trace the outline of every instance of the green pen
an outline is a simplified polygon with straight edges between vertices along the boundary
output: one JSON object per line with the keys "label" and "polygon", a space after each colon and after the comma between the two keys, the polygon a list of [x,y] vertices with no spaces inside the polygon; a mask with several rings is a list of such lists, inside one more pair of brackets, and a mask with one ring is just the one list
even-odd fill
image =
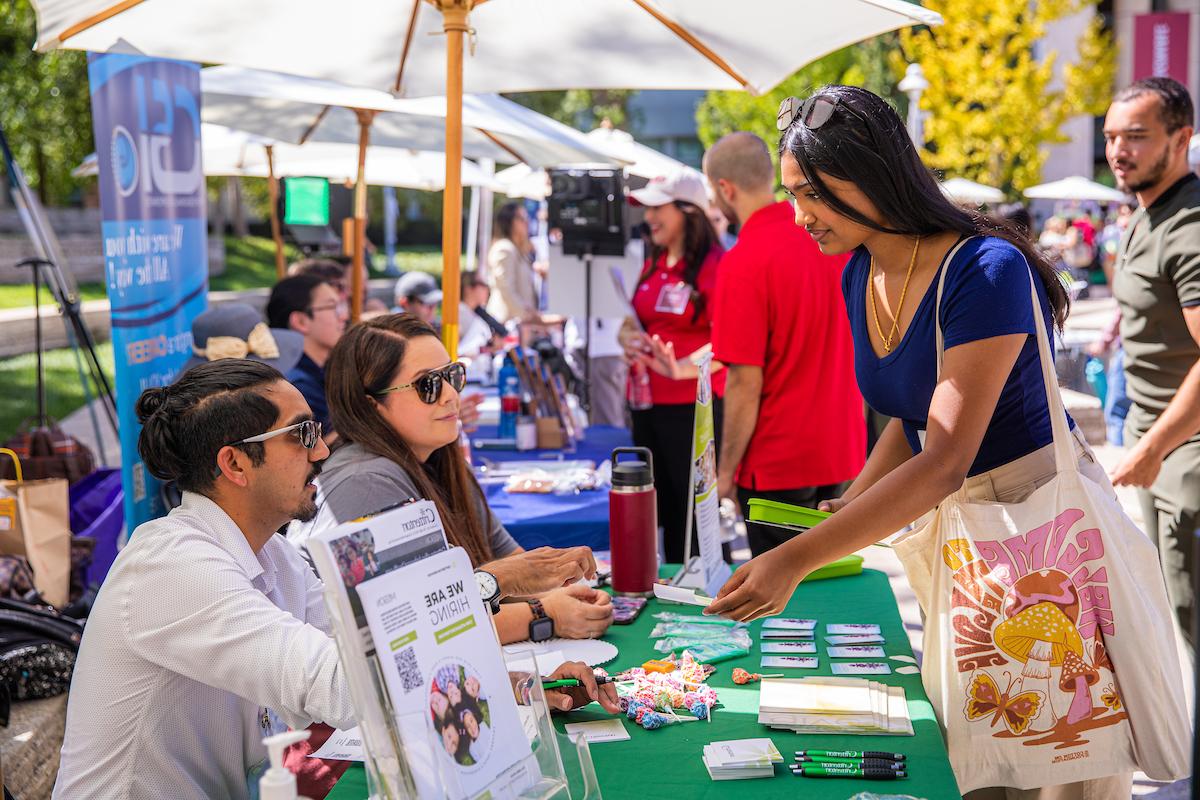
{"label": "green pen", "polygon": [[879,751],[831,751],[814,749],[794,750],[795,756],[820,756],[851,759],[872,758],[877,758],[900,761],[906,760],[906,755],[901,753],[891,753]]}
{"label": "green pen", "polygon": [[793,774],[805,777],[826,778],[859,778],[877,780],[893,780],[907,777],[906,771],[872,767],[844,769],[830,769],[826,767],[814,766],[794,766],[792,770]]}
{"label": "green pen", "polygon": [[885,766],[897,768],[905,768],[905,762],[896,761],[878,758],[864,758],[848,759],[835,757],[815,756],[796,756],[795,760],[798,766],[818,766],[822,765],[859,767],[864,766]]}
{"label": "green pen", "polygon": [[[543,681],[542,685],[544,689],[570,688],[579,687],[582,683],[577,679],[558,679],[560,680]],[[615,682],[613,678],[609,676],[596,676],[596,681],[597,685]]]}

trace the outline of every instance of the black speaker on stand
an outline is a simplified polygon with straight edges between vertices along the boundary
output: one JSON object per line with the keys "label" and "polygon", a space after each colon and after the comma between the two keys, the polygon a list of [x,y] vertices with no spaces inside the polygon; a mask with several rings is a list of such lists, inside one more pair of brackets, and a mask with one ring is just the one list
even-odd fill
{"label": "black speaker on stand", "polygon": [[590,348],[592,307],[592,269],[594,256],[624,256],[628,235],[625,219],[626,202],[624,176],[622,168],[595,167],[591,168],[563,168],[550,170],[551,193],[548,199],[548,224],[561,230],[564,255],[576,255],[583,261],[585,273],[584,370],[584,387],[581,402],[585,410],[590,411]]}

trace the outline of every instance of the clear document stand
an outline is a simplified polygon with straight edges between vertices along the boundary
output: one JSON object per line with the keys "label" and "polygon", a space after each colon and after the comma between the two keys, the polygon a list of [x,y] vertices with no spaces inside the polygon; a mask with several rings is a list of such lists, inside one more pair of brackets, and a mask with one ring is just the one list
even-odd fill
{"label": "clear document stand", "polygon": [[[337,621],[337,603],[326,602],[334,622],[332,626],[362,734],[366,777],[371,800],[470,800],[446,759],[439,756],[443,745],[427,712],[398,718],[391,707],[385,706],[388,694],[375,660],[361,657],[361,643],[346,643],[344,629]],[[517,800],[601,800],[601,793],[586,737],[573,739],[555,730],[540,679],[535,674],[527,676],[515,687],[519,696],[528,698],[528,705],[518,707],[529,718],[524,724],[532,754],[508,770],[495,787],[479,793],[475,796],[513,797]],[[506,788],[513,782],[515,772],[535,769],[540,776],[521,792],[513,793]],[[527,665],[537,663],[532,651],[507,657],[509,662]]]}

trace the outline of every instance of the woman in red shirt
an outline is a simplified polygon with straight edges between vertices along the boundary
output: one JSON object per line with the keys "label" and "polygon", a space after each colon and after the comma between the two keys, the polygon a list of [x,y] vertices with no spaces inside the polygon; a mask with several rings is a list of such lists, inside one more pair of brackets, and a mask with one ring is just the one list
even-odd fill
{"label": "woman in red shirt", "polygon": [[[647,186],[630,194],[631,203],[645,207],[645,221],[649,229],[650,251],[631,301],[641,330],[626,325],[621,341],[632,364],[631,381],[636,381],[651,350],[649,337],[656,336],[683,356],[711,344],[711,313],[717,278],[717,266],[723,251],[707,214],[708,198],[704,180],[698,172],[687,169],[653,180]],[[695,378],[674,380],[649,369],[649,407],[632,404],[632,435],[635,445],[649,448],[653,455],[659,520],[664,530],[664,560],[675,564],[683,561],[686,526],[696,384]],[[725,374],[720,370],[713,375],[715,436],[719,453]]]}

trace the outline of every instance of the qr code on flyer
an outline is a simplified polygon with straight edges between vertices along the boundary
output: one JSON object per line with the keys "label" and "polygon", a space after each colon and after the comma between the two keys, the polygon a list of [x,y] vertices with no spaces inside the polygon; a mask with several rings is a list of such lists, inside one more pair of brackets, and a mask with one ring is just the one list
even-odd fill
{"label": "qr code on flyer", "polygon": [[412,646],[401,650],[395,654],[394,659],[402,688],[407,693],[417,688],[423,684],[416,656]]}

